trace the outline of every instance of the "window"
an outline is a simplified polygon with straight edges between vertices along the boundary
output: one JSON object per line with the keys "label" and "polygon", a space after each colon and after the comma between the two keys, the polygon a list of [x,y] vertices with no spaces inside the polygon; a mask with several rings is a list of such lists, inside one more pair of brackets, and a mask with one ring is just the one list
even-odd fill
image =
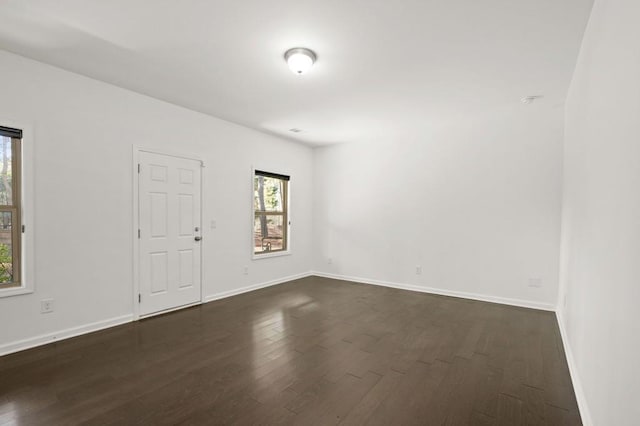
{"label": "window", "polygon": [[254,250],[254,255],[263,255],[269,253],[287,252],[288,248],[288,230],[289,226],[288,209],[288,192],[289,176],[259,170],[255,170],[253,179],[254,197],[254,226],[253,230]]}
{"label": "window", "polygon": [[0,264],[0,289],[17,287],[21,287],[21,234],[22,230],[21,183],[21,147],[22,131],[15,129],[0,127]]}

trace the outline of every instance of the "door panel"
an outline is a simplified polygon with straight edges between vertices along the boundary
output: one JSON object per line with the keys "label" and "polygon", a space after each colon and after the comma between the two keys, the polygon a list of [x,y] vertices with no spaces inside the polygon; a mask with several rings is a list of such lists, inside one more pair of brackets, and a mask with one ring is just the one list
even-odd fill
{"label": "door panel", "polygon": [[201,165],[199,161],[140,151],[139,196],[139,217],[140,239],[139,249],[140,315],[142,316],[201,301],[201,243],[195,239],[200,236],[201,188]]}
{"label": "door panel", "polygon": [[150,193],[149,196],[150,236],[153,238],[167,238],[167,232],[168,210],[167,193]]}
{"label": "door panel", "polygon": [[152,294],[162,293],[168,291],[168,252],[157,252],[155,253],[150,253],[150,268],[149,273],[150,277],[151,289]]}
{"label": "door panel", "polygon": [[193,196],[189,194],[180,194],[178,197],[179,211],[179,215],[178,219],[180,231],[180,236],[194,236],[195,228],[194,224],[193,209]]}
{"label": "door panel", "polygon": [[193,250],[179,250],[179,286],[182,288],[186,287],[193,286],[193,271],[194,267]]}

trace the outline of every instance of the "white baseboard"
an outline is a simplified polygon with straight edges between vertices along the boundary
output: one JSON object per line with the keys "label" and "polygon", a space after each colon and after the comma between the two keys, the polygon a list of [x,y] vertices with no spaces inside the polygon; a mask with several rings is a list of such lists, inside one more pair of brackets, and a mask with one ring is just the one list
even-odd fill
{"label": "white baseboard", "polygon": [[[452,291],[435,288],[389,282],[364,278],[347,276],[314,271],[302,273],[284,277],[269,281],[210,295],[204,297],[204,303],[225,298],[298,279],[304,278],[312,275],[329,278],[388,287],[406,290],[450,296],[496,303],[552,311],[556,309],[551,305],[521,300],[482,295],[471,293]],[[62,330],[26,339],[0,345],[0,356],[43,345],[49,343],[97,331],[133,321],[133,313],[122,316]],[[569,359],[570,350],[565,342]],[[570,369],[573,362],[569,361]],[[572,378],[575,376],[572,368]]]}
{"label": "white baseboard", "polygon": [[256,290],[259,289],[268,287],[290,281],[303,278],[310,276],[315,274],[310,272],[306,272],[298,274],[280,278],[266,282],[255,284],[237,289],[231,290],[210,295],[204,297],[204,303],[206,303],[225,298]]}
{"label": "white baseboard", "polygon": [[394,288],[406,290],[469,299],[495,303],[541,310],[550,311],[555,311],[555,306],[551,304],[515,299],[471,293],[441,289],[437,288],[406,284],[356,277],[314,271],[310,274],[322,277],[347,281],[374,285]]}
{"label": "white baseboard", "polygon": [[[205,296],[204,303],[229,297],[294,280],[311,276],[315,276],[400,289],[496,303],[556,312],[557,319],[575,393],[584,426],[592,426],[592,421],[569,341],[567,337],[564,318],[560,310],[549,304],[462,292],[377,280],[314,271],[310,271],[236,289]],[[32,348],[54,342],[105,329],[133,321],[133,314],[129,314],[80,326],[70,328],[26,339],[0,345],[0,356]]]}
{"label": "white baseboard", "polygon": [[[28,349],[77,336],[101,330],[134,321],[134,314],[128,314],[122,316],[53,332],[22,340],[6,343],[0,345],[0,356],[6,355]],[[210,295],[204,298],[204,303],[232,296],[298,279],[310,276],[311,272],[307,272],[299,274],[293,275],[233,290]]]}
{"label": "white baseboard", "polygon": [[133,320],[133,315],[129,314],[80,326],[65,329],[26,339],[0,345],[0,356],[28,349],[57,341],[66,339],[93,332],[130,322]]}
{"label": "white baseboard", "polygon": [[561,309],[556,309],[556,315],[557,319],[566,356],[572,382],[574,391],[577,401],[583,425],[586,426],[592,426],[593,424],[583,387],[580,378],[570,344],[568,338],[565,323],[564,316]]}
{"label": "white baseboard", "polygon": [[195,302],[186,304],[164,310],[142,315],[139,315],[137,319],[134,318],[134,320],[141,320],[151,318],[155,316],[158,316],[170,313],[176,311],[181,310],[200,305],[205,302],[199,301]]}
{"label": "white baseboard", "polygon": [[575,395],[583,424],[587,426],[593,425],[583,388],[580,380],[570,344],[567,337],[564,318],[561,310],[550,304],[491,296],[482,295],[471,293],[446,290],[436,288],[397,283],[342,275],[313,271],[310,275],[359,283],[369,284],[400,289],[469,299],[536,309],[555,312],[559,326]]}

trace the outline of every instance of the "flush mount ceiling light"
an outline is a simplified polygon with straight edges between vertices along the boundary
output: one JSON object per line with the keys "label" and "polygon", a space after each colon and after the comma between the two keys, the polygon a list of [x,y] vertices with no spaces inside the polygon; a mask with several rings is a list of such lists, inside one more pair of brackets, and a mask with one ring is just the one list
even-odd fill
{"label": "flush mount ceiling light", "polygon": [[309,49],[305,48],[293,48],[286,51],[284,56],[291,71],[295,74],[299,75],[304,74],[310,70],[315,62],[317,57],[315,53]]}

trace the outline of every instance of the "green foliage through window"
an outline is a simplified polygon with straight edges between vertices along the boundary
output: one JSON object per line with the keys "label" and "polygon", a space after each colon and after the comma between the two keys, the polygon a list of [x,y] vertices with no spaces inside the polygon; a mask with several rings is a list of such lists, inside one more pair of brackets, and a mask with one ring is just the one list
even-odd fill
{"label": "green foliage through window", "polygon": [[288,222],[286,201],[288,180],[256,174],[254,178],[254,252],[258,253],[287,250],[286,233],[286,229]]}
{"label": "green foliage through window", "polygon": [[0,243],[0,283],[9,282],[13,282],[13,271],[12,252],[11,247],[5,244]]}
{"label": "green foliage through window", "polygon": [[21,221],[20,176],[21,140],[3,127],[2,133],[7,131],[8,135],[4,133],[0,134],[0,288],[17,287],[21,285],[20,269],[21,245]]}

